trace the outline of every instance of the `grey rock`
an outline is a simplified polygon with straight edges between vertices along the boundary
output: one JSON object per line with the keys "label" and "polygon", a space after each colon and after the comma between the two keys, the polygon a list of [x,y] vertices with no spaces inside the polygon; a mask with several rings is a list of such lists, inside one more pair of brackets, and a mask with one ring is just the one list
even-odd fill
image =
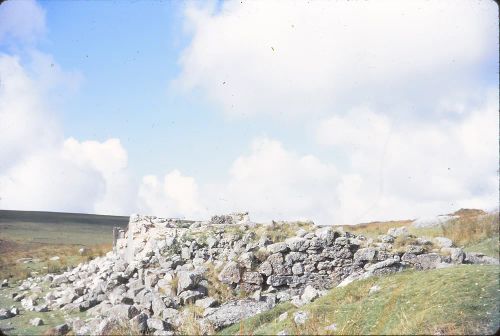
{"label": "grey rock", "polygon": [[162,320],[157,318],[149,318],[147,321],[147,327],[150,329],[163,331],[168,330],[168,324]]}
{"label": "grey rock", "polygon": [[9,310],[4,309],[0,309],[0,320],[2,320],[10,318],[13,316]]}
{"label": "grey rock", "polygon": [[152,298],[151,305],[153,313],[156,316],[161,316],[163,310],[167,308],[166,304],[164,302],[160,296],[155,293],[153,295],[152,293]]}
{"label": "grey rock", "polygon": [[467,263],[474,264],[491,264],[496,265],[500,264],[498,259],[487,256],[481,253],[469,252],[468,251],[465,255],[465,259],[463,260]]}
{"label": "grey rock", "polygon": [[205,308],[213,307],[217,305],[217,300],[211,297],[207,297],[205,298],[196,300],[195,305],[202,308],[207,309]]}
{"label": "grey rock", "polygon": [[162,315],[161,315],[164,321],[172,325],[173,324],[175,324],[179,316],[179,311],[173,308],[166,308],[162,313]]}
{"label": "grey rock", "polygon": [[306,286],[300,298],[301,298],[302,301],[306,303],[312,302],[314,300],[318,297],[319,297],[319,293],[313,286],[309,285],[307,286]]}
{"label": "grey rock", "polygon": [[336,323],[334,323],[330,325],[325,327],[324,330],[327,331],[336,332],[338,329],[338,327]]}
{"label": "grey rock", "polygon": [[424,247],[420,245],[408,245],[405,250],[406,253],[414,254],[416,255],[424,253],[425,251]]}
{"label": "grey rock", "polygon": [[379,235],[378,238],[382,243],[390,243],[388,244],[394,243],[395,239],[395,237],[391,235]]}
{"label": "grey rock", "polygon": [[246,300],[231,301],[216,308],[207,308],[205,318],[201,321],[210,324],[217,330],[238,322],[245,318],[259,314],[272,308],[272,306],[265,302],[258,302],[248,299]]}
{"label": "grey rock", "polygon": [[109,316],[113,316],[113,317],[125,320],[128,320],[138,315],[141,312],[135,306],[122,304],[118,304],[109,309],[108,312]]}
{"label": "grey rock", "polygon": [[303,311],[298,311],[294,313],[294,321],[297,325],[301,325],[307,323],[305,322],[309,319],[309,315],[307,312]]}
{"label": "grey rock", "polygon": [[439,254],[435,253],[430,253],[426,254],[423,254],[416,256],[416,260],[415,264],[417,269],[421,270],[425,270],[434,269],[438,267],[442,260],[441,256]]}
{"label": "grey rock", "polygon": [[285,240],[285,242],[290,250],[291,251],[303,251],[308,248],[307,247],[303,248],[307,241],[305,238],[297,237],[293,237]]}
{"label": "grey rock", "polygon": [[463,250],[464,249],[458,248],[449,247],[445,247],[441,249],[441,252],[446,254],[450,256],[450,259],[452,263],[457,264],[462,264],[465,258],[465,254]]}
{"label": "grey rock", "polygon": [[39,326],[44,325],[44,321],[40,318],[37,317],[37,318],[30,319],[29,322],[31,325],[35,326]]}
{"label": "grey rock", "polygon": [[446,248],[454,246],[453,245],[453,243],[451,239],[444,237],[435,237],[433,240],[434,244],[441,248],[446,247]]}
{"label": "grey rock", "polygon": [[405,237],[409,236],[409,232],[407,228],[403,226],[404,227],[394,228],[390,228],[387,233],[387,234],[392,236],[395,237]]}
{"label": "grey rock", "polygon": [[399,262],[399,260],[397,259],[388,259],[371,265],[366,265],[365,268],[368,271],[374,271],[383,268],[391,266]]}
{"label": "grey rock", "polygon": [[354,259],[357,260],[364,261],[368,261],[370,262],[375,260],[376,252],[377,252],[376,249],[369,247],[367,248],[362,248],[356,251],[354,255]]}
{"label": "grey rock", "polygon": [[181,293],[182,291],[195,288],[200,282],[203,278],[203,271],[199,270],[195,270],[197,271],[187,272],[182,272],[178,273],[178,282],[177,293]]}
{"label": "grey rock", "polygon": [[275,243],[267,246],[267,248],[268,252],[272,254],[275,253],[285,252],[288,250],[288,246],[287,243],[283,242],[278,242],[280,243]]}
{"label": "grey rock", "polygon": [[292,269],[292,274],[295,275],[302,275],[304,272],[304,268],[301,262],[293,264]]}
{"label": "grey rock", "polygon": [[263,279],[262,275],[258,272],[244,272],[242,276],[242,280],[243,282],[253,284],[260,285],[263,283]]}
{"label": "grey rock", "polygon": [[259,273],[260,273],[266,276],[270,276],[271,275],[273,270],[272,267],[271,263],[267,261],[265,261],[260,265],[258,269]]}
{"label": "grey rock", "polygon": [[180,299],[180,303],[184,305],[191,304],[195,302],[197,300],[205,296],[206,295],[202,292],[194,290],[188,290],[179,294],[178,297]]}
{"label": "grey rock", "polygon": [[129,320],[129,324],[131,328],[131,332],[134,333],[143,334],[147,332],[148,327],[147,323],[148,319],[148,315],[144,313],[141,313]]}
{"label": "grey rock", "polygon": [[55,330],[56,335],[61,335],[59,336],[66,335],[70,330],[70,328],[68,324],[64,323],[65,324],[56,325],[58,326],[54,327],[54,332]]}
{"label": "grey rock", "polygon": [[238,259],[239,264],[244,268],[248,270],[250,270],[253,268],[255,259],[254,254],[251,252],[244,252],[246,253],[242,253]]}
{"label": "grey rock", "polygon": [[220,281],[226,284],[231,284],[235,283],[235,284],[239,283],[240,279],[240,271],[239,267],[237,263],[233,261],[231,261],[227,263],[218,276],[219,281]]}

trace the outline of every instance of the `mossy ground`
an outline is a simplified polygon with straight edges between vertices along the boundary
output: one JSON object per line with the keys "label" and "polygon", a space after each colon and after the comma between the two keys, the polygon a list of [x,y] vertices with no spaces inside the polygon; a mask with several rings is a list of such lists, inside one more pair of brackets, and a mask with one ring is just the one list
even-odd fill
{"label": "mossy ground", "polygon": [[[0,307],[7,309],[10,309],[11,306],[15,306],[20,309],[20,315],[4,320],[0,320],[0,329],[8,335],[40,335],[50,328],[63,323],[69,318],[77,318],[86,319],[87,317],[86,312],[76,313],[69,313],[63,310],[59,310],[46,312],[37,312],[27,311],[23,309],[20,302],[14,302],[10,297],[11,293],[18,290],[15,288],[4,288],[0,290]],[[35,317],[39,317],[44,321],[44,325],[40,326],[33,326],[28,322]],[[43,287],[40,296],[43,296],[48,291],[48,287]]]}
{"label": "mossy ground", "polygon": [[[428,271],[408,271],[384,277],[375,277],[360,281],[356,281],[343,288],[334,288],[325,296],[299,309],[310,313],[310,318],[304,325],[298,326],[293,322],[293,313],[300,310],[290,305],[279,305],[272,310],[248,319],[220,331],[220,335],[236,335],[240,333],[258,335],[271,335],[285,329],[289,334],[347,334],[351,335],[368,334],[405,334],[409,335],[420,334],[492,334],[498,330],[500,318],[499,309],[499,266],[463,265]],[[288,318],[280,322],[277,317],[284,311],[288,311]],[[326,331],[325,327],[336,323],[337,331]],[[375,285],[380,286],[379,291],[369,295],[370,288]]]}

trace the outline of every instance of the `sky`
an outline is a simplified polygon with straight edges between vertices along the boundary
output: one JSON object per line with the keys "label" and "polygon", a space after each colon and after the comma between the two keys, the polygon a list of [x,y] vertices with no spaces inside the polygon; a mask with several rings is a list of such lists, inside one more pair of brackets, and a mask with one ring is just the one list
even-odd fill
{"label": "sky", "polygon": [[57,211],[123,215],[139,213],[168,217],[205,219],[214,214],[249,210],[251,218],[259,221],[308,219],[320,224],[351,224],[376,220],[409,219],[449,213],[462,208],[498,209],[499,116],[498,7],[494,1],[229,1],[225,2],[163,1],[54,1],[10,0],[0,4],[0,209]]}

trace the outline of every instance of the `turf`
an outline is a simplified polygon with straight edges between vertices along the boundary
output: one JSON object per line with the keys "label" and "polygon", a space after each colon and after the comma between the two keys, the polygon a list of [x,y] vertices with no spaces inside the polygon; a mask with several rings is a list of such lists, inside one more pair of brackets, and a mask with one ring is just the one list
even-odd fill
{"label": "turf", "polygon": [[[499,309],[499,266],[462,265],[453,267],[428,271],[408,271],[384,277],[375,277],[360,281],[356,281],[343,288],[334,288],[325,296],[312,303],[300,308],[309,313],[310,319],[303,325],[296,325],[293,321],[293,313],[299,309],[291,306],[278,306],[270,311],[243,321],[239,324],[224,329],[218,333],[224,335],[236,335],[241,330],[251,330],[253,335],[272,335],[284,330],[289,334],[347,334],[351,335],[368,334],[385,335],[402,334],[410,335],[421,334],[492,334],[498,330],[500,318]],[[276,317],[284,311],[288,311],[288,318],[280,322]],[[369,295],[370,288],[376,284],[381,290]],[[324,327],[336,324],[336,331],[327,331]]]}

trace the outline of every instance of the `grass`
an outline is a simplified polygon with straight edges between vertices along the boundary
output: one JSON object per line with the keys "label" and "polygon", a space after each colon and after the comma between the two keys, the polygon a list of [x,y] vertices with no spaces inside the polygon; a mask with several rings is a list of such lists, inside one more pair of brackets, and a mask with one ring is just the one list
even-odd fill
{"label": "grass", "polygon": [[412,222],[411,220],[396,220],[398,221],[375,222],[365,223],[347,226],[342,226],[343,230],[349,232],[359,235],[363,235],[370,238],[375,238],[379,235],[386,234],[390,228],[402,227],[404,226],[408,227]]}
{"label": "grass", "polygon": [[[351,335],[366,334],[433,334],[440,333],[463,334],[492,334],[498,330],[500,317],[499,308],[499,266],[462,265],[456,267],[426,271],[408,271],[384,277],[375,277],[360,281],[356,281],[345,287],[332,289],[327,295],[299,309],[309,313],[310,319],[303,325],[297,326],[293,321],[293,313],[300,310],[290,305],[279,305],[272,310],[243,321],[238,325],[231,326],[220,331],[219,335],[237,335],[243,323],[248,334],[259,335],[275,334],[284,329],[290,334],[347,334]],[[276,318],[285,311],[289,311],[288,318],[281,322]],[[334,323],[337,325],[337,332],[326,331],[325,327]],[[368,295],[370,288],[376,284],[381,288],[378,292]]]}
{"label": "grass", "polygon": [[181,313],[184,317],[183,321],[176,330],[176,334],[183,335],[204,335],[202,328],[197,320],[202,317],[203,312],[203,308],[193,305],[188,305],[184,307]]}
{"label": "grass", "polygon": [[[36,273],[41,274],[49,272],[60,272],[81,262],[87,261],[97,256],[101,256],[111,249],[112,237],[112,228],[116,226],[125,227],[128,221],[128,217],[107,216],[80,214],[19,211],[0,210],[0,260],[1,278],[22,279]],[[78,250],[83,246],[89,248],[89,252],[81,256]],[[32,258],[33,262],[27,264],[17,261],[22,258]],[[52,256],[60,256],[60,261],[49,261]]]}
{"label": "grass", "polygon": [[[74,312],[70,313],[63,310],[59,310],[40,313],[36,312],[28,311],[21,309],[21,314],[12,318],[4,320],[0,320],[0,328],[8,335],[42,335],[53,327],[60,324],[64,323],[68,317],[86,319],[86,312]],[[22,308],[20,302],[14,302],[10,297],[10,293],[18,291],[17,288],[4,288],[0,290],[0,307],[10,308],[13,305],[19,308]],[[39,317],[43,319],[45,325],[39,326],[32,326],[28,321],[36,317]],[[41,297],[45,295],[49,289],[45,285],[39,295]]]}
{"label": "grass", "polygon": [[416,228],[411,226],[412,220],[407,220],[380,222],[375,222],[360,224],[349,226],[343,226],[343,230],[375,239],[379,235],[386,234],[389,229],[395,227],[407,227],[410,233],[415,236],[420,236],[432,238],[440,236],[450,238],[456,246],[464,247],[465,251],[474,252],[480,252],[493,257],[499,258],[499,213],[487,214],[480,210],[466,209],[453,213],[461,216],[440,226],[425,228]]}
{"label": "grass", "polygon": [[[9,278],[12,280],[19,280],[35,274],[58,273],[65,271],[69,267],[73,267],[79,264],[95,257],[104,255],[106,252],[111,250],[111,244],[101,244],[90,247],[88,252],[81,256],[78,249],[82,246],[43,244],[39,245],[27,244],[17,244],[15,248],[3,252],[0,256],[0,269],[2,269],[1,278]],[[33,258],[32,262],[28,263],[18,262],[22,258]],[[56,261],[51,261],[50,258],[58,255],[60,259]]]}
{"label": "grass", "polygon": [[281,314],[290,310],[294,308],[292,304],[288,302],[277,305],[277,306],[270,310],[262,313],[241,321],[241,322],[228,327],[224,329],[217,333],[219,335],[247,335],[251,334],[262,326],[266,324],[271,323],[276,320]]}
{"label": "grass", "polygon": [[309,232],[314,228],[314,224],[310,222],[295,221],[293,222],[283,222],[285,223],[278,222],[274,222],[270,225],[259,225],[253,229],[249,229],[255,232],[257,237],[268,236],[271,241],[276,242],[274,243],[283,241],[288,238],[296,235],[296,233],[299,229],[303,229]]}
{"label": "grass", "polygon": [[212,263],[206,263],[207,271],[205,275],[208,282],[208,296],[212,297],[219,302],[226,302],[233,299],[237,296],[234,290],[225,284],[218,280],[218,276],[219,272],[217,271]]}

